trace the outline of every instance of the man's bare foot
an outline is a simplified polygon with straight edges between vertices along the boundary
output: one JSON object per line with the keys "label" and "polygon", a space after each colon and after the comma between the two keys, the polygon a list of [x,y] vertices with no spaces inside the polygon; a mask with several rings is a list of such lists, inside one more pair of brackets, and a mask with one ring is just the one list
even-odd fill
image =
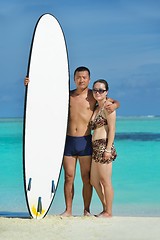
{"label": "man's bare foot", "polygon": [[96,215],[96,217],[105,218],[111,218],[113,216],[105,211],[102,212],[100,214]]}
{"label": "man's bare foot", "polygon": [[61,214],[59,215],[63,217],[68,217],[72,216],[72,213],[67,211],[65,211]]}
{"label": "man's bare foot", "polygon": [[90,212],[86,210],[84,210],[84,216],[91,216]]}

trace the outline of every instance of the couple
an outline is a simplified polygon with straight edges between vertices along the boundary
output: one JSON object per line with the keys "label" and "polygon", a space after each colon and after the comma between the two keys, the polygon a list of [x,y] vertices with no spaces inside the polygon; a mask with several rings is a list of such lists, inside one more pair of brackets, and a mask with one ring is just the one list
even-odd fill
{"label": "couple", "polygon": [[[72,216],[72,203],[74,195],[74,182],[77,159],[79,159],[81,176],[83,183],[84,216],[90,216],[90,205],[92,194],[92,187],[93,185],[101,201],[104,210],[97,216],[102,217],[112,217],[112,212],[113,190],[111,181],[112,169],[112,162],[116,157],[116,152],[113,143],[114,141],[116,116],[115,109],[119,107],[119,102],[106,97],[108,90],[108,83],[104,80],[97,80],[93,85],[93,90],[87,89],[90,81],[90,72],[88,68],[84,67],[78,67],[74,73],[74,78],[76,89],[70,92],[70,112],[64,154],[63,164],[65,176],[64,190],[66,209],[60,216]],[[91,135],[91,130],[94,130],[92,137]],[[93,148],[93,154],[92,151],[92,146]]]}
{"label": "couple", "polygon": [[[115,126],[115,122],[116,118],[115,109],[119,107],[119,102],[106,97],[108,90],[108,83],[104,80],[97,80],[93,85],[93,91],[88,88],[90,80],[90,70],[85,67],[78,67],[74,73],[74,78],[76,89],[70,92],[70,107],[69,120],[67,132],[63,163],[65,177],[64,190],[66,209],[60,216],[72,216],[72,203],[74,195],[74,180],[75,176],[77,159],[79,159],[81,175],[83,183],[84,216],[90,216],[90,206],[92,194],[92,187],[93,185],[101,201],[104,210],[97,216],[102,217],[108,217],[112,216],[112,208],[113,192],[111,180],[112,170],[112,162],[115,158],[116,154],[113,143],[114,142]],[[27,85],[30,81],[26,77],[24,84]],[[95,131],[91,137],[91,129]],[[92,151],[92,146],[93,148],[93,154]]]}

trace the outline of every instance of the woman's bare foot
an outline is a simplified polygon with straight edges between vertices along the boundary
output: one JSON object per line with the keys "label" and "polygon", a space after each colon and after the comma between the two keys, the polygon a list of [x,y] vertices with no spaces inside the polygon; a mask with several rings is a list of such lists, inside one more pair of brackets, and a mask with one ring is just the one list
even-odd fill
{"label": "woman's bare foot", "polygon": [[104,218],[109,218],[113,216],[105,211],[102,212],[100,214],[96,215],[97,217]]}
{"label": "woman's bare foot", "polygon": [[67,211],[65,211],[61,214],[59,215],[63,217],[68,217],[72,216],[72,213]]}

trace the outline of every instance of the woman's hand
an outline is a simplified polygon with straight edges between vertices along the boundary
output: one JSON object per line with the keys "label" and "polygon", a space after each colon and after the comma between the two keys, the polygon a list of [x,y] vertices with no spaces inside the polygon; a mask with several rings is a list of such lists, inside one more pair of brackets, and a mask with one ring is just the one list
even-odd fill
{"label": "woman's hand", "polygon": [[104,160],[109,160],[111,158],[112,154],[105,151],[103,155]]}

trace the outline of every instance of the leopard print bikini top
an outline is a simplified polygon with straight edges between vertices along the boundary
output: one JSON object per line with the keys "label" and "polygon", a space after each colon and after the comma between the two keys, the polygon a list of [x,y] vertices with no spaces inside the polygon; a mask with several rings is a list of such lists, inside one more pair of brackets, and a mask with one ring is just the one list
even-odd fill
{"label": "leopard print bikini top", "polygon": [[94,129],[99,128],[103,126],[108,124],[107,121],[108,120],[104,118],[102,114],[103,110],[103,108],[101,108],[99,112],[97,114],[94,119],[90,121],[89,125],[90,125],[91,130],[96,130]]}

